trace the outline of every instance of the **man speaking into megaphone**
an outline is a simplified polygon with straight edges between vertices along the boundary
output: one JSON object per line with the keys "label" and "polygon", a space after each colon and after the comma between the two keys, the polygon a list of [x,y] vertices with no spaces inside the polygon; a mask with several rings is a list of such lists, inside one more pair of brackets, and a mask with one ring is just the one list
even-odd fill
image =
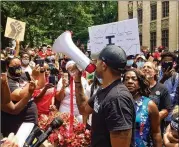
{"label": "man speaking into megaphone", "polygon": [[91,63],[89,58],[81,51],[80,50],[73,42],[71,36],[71,32],[69,31],[65,31],[67,32],[62,33],[55,41],[53,45],[52,50],[57,53],[62,53],[69,57],[70,58],[78,65],[84,70],[85,70],[90,73],[94,72],[96,67],[95,66],[95,65]]}
{"label": "man speaking into megaphone", "polygon": [[132,96],[128,90],[121,81],[121,74],[126,66],[127,60],[124,50],[117,46],[113,45],[109,45],[101,51],[97,60],[96,69],[96,74],[98,78],[102,79],[102,86],[98,89],[97,93],[88,100],[88,99],[85,95],[81,79],[81,73],[79,70],[77,75],[75,73],[75,89],[76,101],[80,114],[84,115],[88,115],[92,113],[92,123],[91,146],[94,147],[134,147],[135,145],[134,141],[135,123],[135,109],[134,102]]}

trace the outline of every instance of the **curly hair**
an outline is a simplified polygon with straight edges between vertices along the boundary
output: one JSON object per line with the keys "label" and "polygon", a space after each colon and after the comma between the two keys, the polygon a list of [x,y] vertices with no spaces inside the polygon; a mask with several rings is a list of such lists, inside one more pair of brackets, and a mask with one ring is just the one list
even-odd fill
{"label": "curly hair", "polygon": [[127,73],[131,71],[133,71],[136,75],[138,80],[139,86],[140,87],[139,92],[141,96],[146,96],[147,98],[150,94],[151,93],[150,88],[150,83],[149,82],[142,71],[138,69],[137,69],[133,68],[135,69],[130,69],[125,72],[123,80],[124,82],[126,74]]}
{"label": "curly hair", "polygon": [[174,60],[172,61],[176,61],[176,55],[170,52],[163,52],[161,55],[161,60],[166,57],[170,57]]}

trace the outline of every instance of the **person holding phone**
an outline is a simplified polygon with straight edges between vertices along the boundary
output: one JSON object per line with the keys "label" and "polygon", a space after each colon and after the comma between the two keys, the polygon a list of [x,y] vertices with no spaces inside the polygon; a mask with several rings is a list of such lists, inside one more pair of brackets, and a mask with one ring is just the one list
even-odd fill
{"label": "person holding phone", "polygon": [[[169,92],[171,101],[171,108],[175,107],[174,106],[175,96],[177,85],[179,81],[179,73],[177,73],[173,67],[175,60],[176,62],[176,57],[173,53],[169,52],[165,52],[161,54],[161,71],[159,73],[159,79],[160,83],[164,84],[167,88]],[[170,112],[168,117],[165,119],[166,123],[167,126],[170,123],[171,119],[171,112]]]}
{"label": "person holding phone", "polygon": [[[70,76],[74,77],[74,76],[78,70],[78,69],[75,62],[73,61],[68,61],[66,65],[66,69],[68,72],[68,74],[63,74],[62,78],[59,81],[57,85],[56,99],[59,101],[60,101],[60,105],[59,110],[61,112],[65,112],[70,113],[70,93],[71,95],[70,86]],[[74,115],[78,120],[80,122],[86,123],[85,120],[83,122],[83,118],[87,118],[86,117],[86,116],[83,117],[79,112],[76,102],[75,90],[75,86],[76,84],[73,80],[73,86],[74,86],[73,90],[74,104]],[[86,79],[82,77],[83,78],[81,78],[84,91],[87,97],[87,95],[88,83]],[[68,75],[69,73],[69,77]]]}
{"label": "person holding phone", "polygon": [[[17,106],[17,104],[19,108],[17,112],[17,107],[16,107],[12,109],[9,103],[5,105],[1,106],[1,119],[2,117],[1,124],[1,131],[3,135],[3,136],[7,136],[8,134],[12,132],[16,133],[18,129],[23,122],[30,122],[36,124],[37,124],[37,109],[33,99],[32,95],[35,89],[38,89],[44,86],[44,73],[40,73],[40,69],[37,65],[38,70],[39,68],[39,72],[36,68],[32,73],[33,73],[31,77],[33,81],[26,81],[21,78],[22,72],[21,65],[21,61],[17,58],[12,58],[7,61],[7,71],[9,90],[11,102],[16,106]],[[8,96],[8,92],[5,93],[7,97]],[[36,74],[36,78],[34,74],[34,72]],[[20,108],[18,104],[20,103]],[[38,79],[38,81],[34,80]]]}
{"label": "person holding phone", "polygon": [[38,115],[45,114],[49,115],[50,110],[52,110],[56,108],[54,104],[55,98],[54,100],[55,90],[55,82],[52,81],[54,80],[50,80],[50,72],[49,65],[46,63],[44,63],[45,74],[46,82],[45,86],[41,89],[37,90],[34,91],[34,100],[37,106],[38,111]]}

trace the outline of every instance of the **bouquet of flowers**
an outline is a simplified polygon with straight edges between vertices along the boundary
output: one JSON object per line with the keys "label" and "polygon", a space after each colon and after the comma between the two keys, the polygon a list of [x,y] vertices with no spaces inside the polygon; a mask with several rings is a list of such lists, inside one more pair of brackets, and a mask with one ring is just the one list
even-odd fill
{"label": "bouquet of flowers", "polygon": [[68,113],[61,113],[57,110],[49,112],[49,115],[45,115],[43,114],[39,116],[38,124],[41,129],[44,130],[46,129],[53,120],[55,118],[59,116],[63,119],[64,122],[63,125],[58,128],[54,130],[48,138],[48,141],[52,144],[56,144],[57,146],[64,147],[88,147],[90,144],[90,131],[86,129],[84,124],[78,122],[76,118],[74,116],[73,131],[72,133],[69,133],[69,129],[70,125],[69,126],[70,114]]}

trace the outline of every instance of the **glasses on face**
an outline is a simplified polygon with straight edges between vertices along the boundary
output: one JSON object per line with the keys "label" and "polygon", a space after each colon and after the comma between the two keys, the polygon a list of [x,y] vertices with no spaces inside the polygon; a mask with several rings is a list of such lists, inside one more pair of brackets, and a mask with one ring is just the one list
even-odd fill
{"label": "glasses on face", "polygon": [[30,60],[29,59],[29,57],[28,56],[24,56],[24,57],[21,58],[24,59]]}

